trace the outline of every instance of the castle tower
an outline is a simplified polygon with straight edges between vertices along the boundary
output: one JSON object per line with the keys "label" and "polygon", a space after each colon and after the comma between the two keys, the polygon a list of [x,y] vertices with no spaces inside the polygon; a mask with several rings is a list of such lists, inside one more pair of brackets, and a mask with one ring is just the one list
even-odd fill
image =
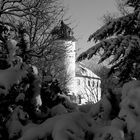
{"label": "castle tower", "polygon": [[54,43],[53,47],[57,47],[55,48],[60,50],[58,52],[59,58],[57,62],[57,66],[55,67],[59,67],[61,71],[58,75],[57,78],[58,79],[60,84],[64,86],[66,86],[65,87],[69,94],[74,93],[76,92],[75,75],[75,43],[76,41],[73,35],[72,29],[65,24],[63,23],[65,22],[61,21],[60,25],[54,28],[52,32],[52,35],[54,39]]}

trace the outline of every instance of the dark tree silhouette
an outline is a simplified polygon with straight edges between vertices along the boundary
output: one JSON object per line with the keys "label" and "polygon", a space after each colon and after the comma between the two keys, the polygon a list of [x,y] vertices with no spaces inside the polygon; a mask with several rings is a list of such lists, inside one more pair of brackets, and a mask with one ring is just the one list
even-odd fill
{"label": "dark tree silhouette", "polygon": [[111,56],[113,55],[114,56],[112,60],[109,64],[112,65],[111,69],[109,73],[109,74],[116,73],[117,71],[117,76],[120,77],[120,81],[124,82],[129,80],[133,78],[140,79],[139,68],[140,56],[139,58],[140,50],[140,30],[139,32],[140,26],[140,1],[136,0],[127,0],[125,4],[127,6],[129,6],[133,8],[133,12],[121,17],[112,19],[94,33],[89,37],[88,41],[94,40],[96,44],[92,47],[86,51],[81,54],[80,55],[77,59],[77,61],[82,61],[82,60],[87,58],[88,59],[92,58],[92,56],[96,54],[101,50],[99,49],[103,49],[103,52],[100,59],[99,63],[103,62],[105,60]]}

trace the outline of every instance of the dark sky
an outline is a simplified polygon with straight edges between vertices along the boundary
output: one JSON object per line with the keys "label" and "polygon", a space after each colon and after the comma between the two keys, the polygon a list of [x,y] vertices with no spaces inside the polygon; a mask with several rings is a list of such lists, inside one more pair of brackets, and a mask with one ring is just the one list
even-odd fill
{"label": "dark sky", "polygon": [[76,24],[76,27],[74,29],[75,37],[79,39],[78,40],[76,46],[78,53],[78,54],[84,50],[85,50],[94,43],[87,43],[87,40],[90,34],[96,31],[102,25],[103,25],[101,18],[104,14],[109,12],[113,12],[113,13],[117,11],[115,0],[63,0],[66,7],[68,7],[68,10],[66,16],[71,16],[72,25],[75,26]]}

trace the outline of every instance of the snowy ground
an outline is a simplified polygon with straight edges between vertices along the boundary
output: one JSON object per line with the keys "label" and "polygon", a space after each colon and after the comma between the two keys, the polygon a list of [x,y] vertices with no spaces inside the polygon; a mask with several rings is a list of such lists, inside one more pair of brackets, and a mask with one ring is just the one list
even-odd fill
{"label": "snowy ground", "polygon": [[16,107],[13,112],[6,124],[6,127],[8,131],[9,139],[28,140],[139,140],[140,136],[139,137],[140,131],[140,108],[139,110],[140,104],[140,81],[134,81],[125,85],[122,90],[123,94],[121,98],[120,107],[120,108],[117,114],[114,110],[116,106],[112,104],[111,100],[115,101],[115,98],[113,98],[109,95],[104,96],[101,101],[95,104],[90,104],[79,106],[72,103],[67,103],[67,108],[65,105],[59,104],[55,106],[49,110],[50,114],[50,117],[43,121],[37,123],[33,123],[26,112],[24,112],[21,106]]}

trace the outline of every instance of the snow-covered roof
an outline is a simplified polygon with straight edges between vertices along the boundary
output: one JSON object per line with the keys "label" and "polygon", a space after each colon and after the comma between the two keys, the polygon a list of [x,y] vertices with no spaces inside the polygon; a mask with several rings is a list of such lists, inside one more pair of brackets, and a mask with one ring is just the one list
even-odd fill
{"label": "snow-covered roof", "polygon": [[82,63],[76,63],[76,77],[83,77],[88,78],[101,80],[99,79],[101,78],[94,73]]}

